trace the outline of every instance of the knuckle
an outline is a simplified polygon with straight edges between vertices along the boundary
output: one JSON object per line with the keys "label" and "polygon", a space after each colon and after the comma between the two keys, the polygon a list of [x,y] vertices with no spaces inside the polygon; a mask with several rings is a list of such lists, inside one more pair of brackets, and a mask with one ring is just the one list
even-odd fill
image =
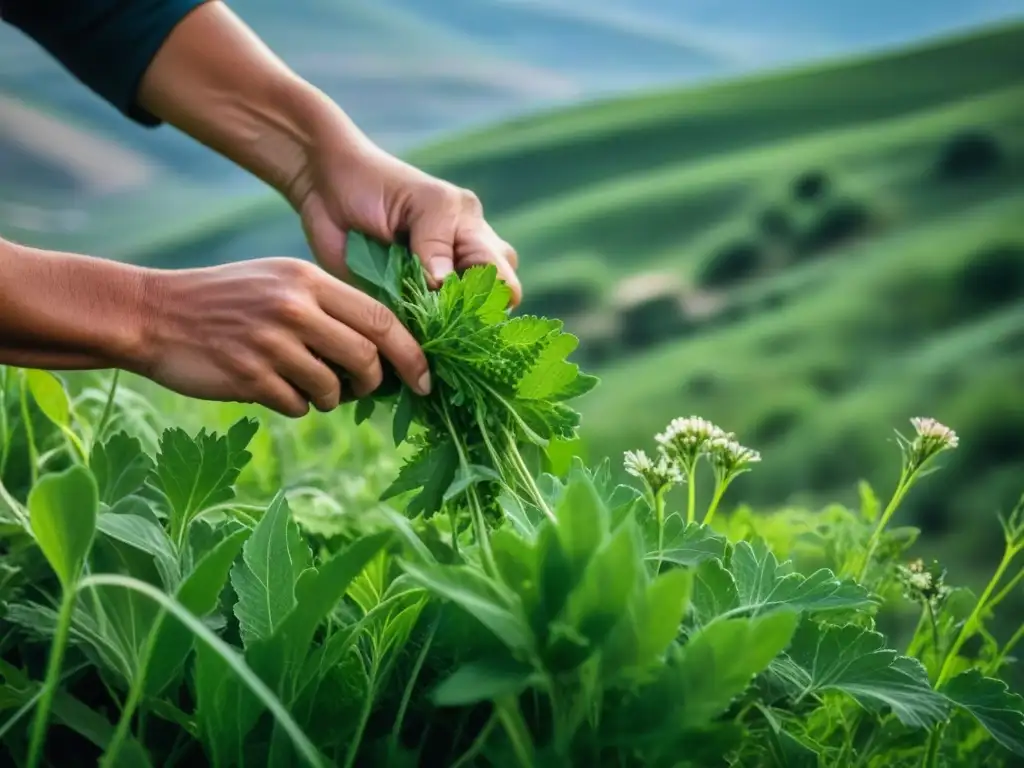
{"label": "knuckle", "polygon": [[368,340],[362,339],[354,345],[352,352],[353,365],[360,373],[370,373],[375,367],[379,367],[378,351],[375,345]]}
{"label": "knuckle", "polygon": [[366,314],[366,321],[368,329],[372,334],[379,337],[385,335],[390,332],[395,321],[393,313],[383,304],[377,301],[373,301],[367,305]]}
{"label": "knuckle", "polygon": [[476,216],[482,216],[483,212],[483,206],[482,202],[477,194],[469,189],[458,189],[460,207],[463,212]]}
{"label": "knuckle", "polygon": [[293,289],[279,291],[273,296],[272,301],[273,312],[278,319],[290,325],[301,324],[307,315],[309,304],[308,297],[305,292]]}

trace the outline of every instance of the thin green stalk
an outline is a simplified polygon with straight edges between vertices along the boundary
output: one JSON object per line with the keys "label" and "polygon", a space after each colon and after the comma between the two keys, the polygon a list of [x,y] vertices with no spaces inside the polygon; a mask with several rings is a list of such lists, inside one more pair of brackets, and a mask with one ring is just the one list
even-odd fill
{"label": "thin green stalk", "polygon": [[725,481],[717,480],[714,493],[703,521],[704,526],[709,526],[713,520],[717,511],[720,502],[729,484],[729,481]]}
{"label": "thin green stalk", "polygon": [[521,768],[532,768],[535,764],[533,757],[533,746],[529,731],[524,721],[516,697],[506,696],[495,701],[495,705],[499,719],[502,724],[511,743],[517,760]]}
{"label": "thin green stalk", "polygon": [[993,675],[998,673],[1000,667],[1007,656],[1011,653],[1013,649],[1024,637],[1024,622],[1018,629],[1006,644],[1005,644],[991,664],[991,668],[989,674]]}
{"label": "thin green stalk", "polygon": [[968,618],[964,624],[946,655],[936,682],[936,689],[940,689],[949,678],[953,668],[953,664],[962,646],[975,632],[981,616],[988,607],[989,599],[1016,555],[1018,550],[1008,546],[1004,552],[1003,558]]}
{"label": "thin green stalk", "polygon": [[353,768],[365,729],[369,719],[376,693],[377,678],[379,671],[379,661],[374,647],[374,657],[370,665],[367,690],[360,713],[356,731],[351,739],[344,764],[345,768]]}
{"label": "thin green stalk", "polygon": [[102,438],[103,432],[109,420],[113,410],[113,406],[119,382],[120,370],[115,368],[102,414],[94,432],[93,443],[99,442]]}
{"label": "thin green stalk", "polygon": [[38,450],[35,442],[34,431],[28,407],[28,399],[27,378],[22,371],[20,378],[20,412],[26,434],[29,456],[31,485],[35,485],[38,480]]}
{"label": "thin green stalk", "polygon": [[5,470],[8,457],[9,447],[9,428],[7,408],[7,397],[9,374],[9,368],[4,365],[0,371],[0,477],[2,477]]}
{"label": "thin green stalk", "polygon": [[686,476],[688,492],[687,521],[688,524],[695,522],[695,511],[696,495],[695,491],[696,481],[695,473],[696,467],[696,460],[687,468]]}
{"label": "thin green stalk", "polygon": [[430,649],[440,621],[440,612],[435,617],[426,640],[417,656],[411,675],[405,687],[391,735],[389,746],[389,765],[394,761],[394,753],[398,746],[401,730],[414,688],[421,672]]}
{"label": "thin green stalk", "polygon": [[42,755],[49,714],[56,690],[60,683],[62,663],[71,628],[76,596],[76,591],[73,585],[64,589],[58,614],[54,637],[51,646],[47,670],[40,700],[35,715],[31,736],[28,759],[28,768],[38,768]]}
{"label": "thin green stalk", "polygon": [[938,756],[944,730],[944,724],[939,724],[935,729],[930,732],[925,752],[922,761],[922,768],[936,768],[937,764]]}
{"label": "thin green stalk", "polygon": [[997,606],[1024,581],[1024,567],[1022,567],[1014,577],[989,601],[989,610],[993,609]]}
{"label": "thin green stalk", "polygon": [[557,522],[554,513],[548,505],[520,453],[514,436],[511,432],[506,430],[506,438],[508,442],[508,451],[528,491],[533,497],[533,501],[552,522]]}
{"label": "thin green stalk", "polygon": [[665,517],[665,504],[664,495],[666,489],[662,488],[657,492],[653,494],[654,500],[654,508],[658,532],[658,561],[656,573],[660,573],[663,565],[664,541]]}
{"label": "thin green stalk", "polygon": [[475,488],[471,486],[468,490],[473,524],[478,545],[481,549],[483,565],[486,573],[493,578],[498,578],[499,573],[490,543],[483,511]]}
{"label": "thin green stalk", "polygon": [[855,581],[863,582],[865,578],[873,556],[878,545],[885,528],[911,485],[916,473],[903,474],[888,504],[880,518],[870,538],[861,568]]}
{"label": "thin green stalk", "polygon": [[477,757],[482,750],[492,729],[499,720],[496,711],[488,720],[483,727],[468,749],[452,764],[451,768],[461,768],[469,763]]}

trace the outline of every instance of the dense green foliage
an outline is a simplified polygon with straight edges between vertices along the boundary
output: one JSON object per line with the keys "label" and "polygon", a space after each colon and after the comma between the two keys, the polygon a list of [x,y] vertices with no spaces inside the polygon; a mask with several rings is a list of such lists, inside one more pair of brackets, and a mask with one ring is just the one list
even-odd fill
{"label": "dense green foliage", "polygon": [[[623,465],[636,484],[617,484],[607,461],[590,468],[572,454],[579,416],[568,402],[597,384],[567,359],[577,341],[554,320],[506,315],[507,290],[491,267],[476,267],[429,293],[418,265],[401,246],[387,248],[353,235],[349,262],[364,287],[391,305],[424,345],[436,380],[431,396],[419,397],[392,379],[353,413],[360,422],[386,406],[401,469],[371,424],[354,425],[347,412],[259,424],[230,405],[192,407],[172,425],[133,387],[65,386],[49,372],[4,369],[0,375],[1,542],[0,744],[16,765],[178,766],[391,765],[881,766],[1006,765],[1024,753],[1024,700],[1001,680],[1024,633],[993,635],[991,616],[1024,582],[1024,503],[1002,518],[1004,546],[980,595],[948,587],[941,567],[908,560],[918,531],[893,524],[903,498],[958,446],[957,435],[931,419],[914,419],[914,435],[900,439],[901,473],[885,508],[864,484],[859,507],[730,514],[719,502],[761,457],[703,418],[674,419],[657,437],[658,453],[629,452]],[[900,648],[877,626],[883,607],[914,611],[917,629]],[[708,506],[695,490],[710,487]]]}

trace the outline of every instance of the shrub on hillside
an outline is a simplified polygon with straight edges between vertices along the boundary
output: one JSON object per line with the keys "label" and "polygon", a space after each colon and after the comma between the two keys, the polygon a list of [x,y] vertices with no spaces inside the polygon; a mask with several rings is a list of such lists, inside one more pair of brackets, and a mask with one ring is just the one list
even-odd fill
{"label": "shrub on hillside", "polygon": [[819,216],[814,218],[800,237],[799,255],[805,257],[820,253],[841,245],[863,234],[868,228],[871,222],[871,212],[865,204],[852,198],[844,198],[832,202],[823,209]]}
{"label": "shrub on hillside", "polygon": [[965,130],[951,137],[941,148],[937,163],[937,172],[940,178],[955,181],[971,179],[987,175],[997,170],[1004,162],[1004,153],[997,139],[987,132],[979,130]]}
{"label": "shrub on hillside", "polygon": [[757,218],[757,228],[767,238],[774,241],[787,241],[793,236],[795,228],[790,218],[781,207],[771,206],[760,213]]}
{"label": "shrub on hillside", "polygon": [[983,248],[967,259],[961,270],[957,290],[965,311],[971,314],[1020,300],[1024,297],[1024,242],[1001,242]]}
{"label": "shrub on hillside", "polygon": [[533,315],[547,315],[564,317],[581,314],[597,307],[602,299],[601,291],[597,285],[587,282],[571,282],[567,284],[534,288],[526,291],[522,303],[518,309],[518,314]]}
{"label": "shrub on hillside", "polygon": [[622,343],[632,350],[643,349],[677,336],[689,326],[679,297],[671,294],[665,294],[638,301],[619,309],[619,317]]}
{"label": "shrub on hillside", "polygon": [[827,194],[831,186],[828,175],[823,170],[814,169],[803,172],[794,179],[792,186],[792,197],[799,202],[812,202],[821,201]]}
{"label": "shrub on hillside", "polygon": [[750,240],[742,239],[728,243],[712,253],[700,269],[697,279],[700,285],[711,288],[719,288],[729,286],[747,279],[754,275],[762,267],[764,255],[760,245]]}

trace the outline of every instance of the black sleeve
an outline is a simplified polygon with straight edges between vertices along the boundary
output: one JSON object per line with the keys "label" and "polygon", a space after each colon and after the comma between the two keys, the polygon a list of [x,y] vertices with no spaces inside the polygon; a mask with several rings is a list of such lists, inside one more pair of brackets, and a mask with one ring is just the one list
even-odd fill
{"label": "black sleeve", "polygon": [[160,121],[137,105],[137,92],[144,73],[172,30],[184,17],[206,0],[0,0],[0,13],[5,21],[31,37],[78,79],[129,118],[145,126],[159,126]]}

